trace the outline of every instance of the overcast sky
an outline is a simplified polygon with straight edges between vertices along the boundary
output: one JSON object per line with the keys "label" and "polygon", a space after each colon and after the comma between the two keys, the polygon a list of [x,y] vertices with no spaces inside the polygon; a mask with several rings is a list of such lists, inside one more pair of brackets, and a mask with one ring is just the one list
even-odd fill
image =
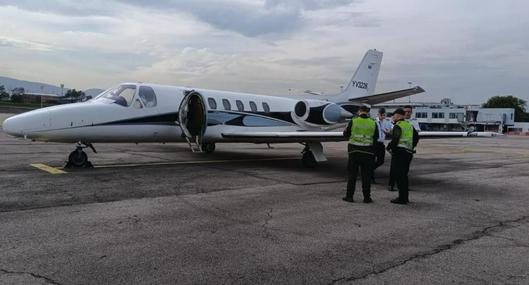
{"label": "overcast sky", "polygon": [[374,48],[385,52],[376,92],[407,88],[409,81],[424,87],[428,92],[414,100],[437,101],[447,96],[457,103],[482,103],[490,96],[510,94],[529,100],[529,2],[522,0],[399,0],[231,0],[171,0],[151,1],[87,0],[83,1],[51,0],[26,0],[8,1],[0,0],[0,75],[55,84],[63,83],[70,88],[105,88],[124,81],[138,81],[270,94],[287,94],[290,87],[296,94],[308,89],[329,94],[338,92],[341,85],[346,84],[367,49]]}

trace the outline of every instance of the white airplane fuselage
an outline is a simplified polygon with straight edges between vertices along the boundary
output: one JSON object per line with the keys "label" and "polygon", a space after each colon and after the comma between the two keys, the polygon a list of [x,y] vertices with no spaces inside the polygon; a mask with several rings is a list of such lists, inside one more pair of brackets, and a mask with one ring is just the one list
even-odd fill
{"label": "white airplane fuselage", "polygon": [[[24,113],[10,118],[5,121],[3,127],[8,134],[38,141],[48,141],[69,143],[80,142],[184,142],[185,138],[179,125],[178,113],[185,95],[185,91],[193,90],[202,95],[207,106],[208,125],[202,139],[207,142],[214,142],[231,141],[222,137],[221,133],[229,131],[293,131],[321,129],[322,126],[299,126],[291,116],[292,111],[299,100],[289,98],[230,92],[187,88],[181,87],[134,83],[125,83],[129,86],[136,86],[136,91],[141,86],[147,86],[152,88],[156,95],[157,104],[153,107],[122,106],[104,98],[96,98],[86,102],[55,106]],[[222,100],[228,100],[232,110],[225,110]],[[228,122],[238,117],[243,117],[240,125]],[[208,100],[215,100],[217,109],[213,109],[207,104]],[[239,111],[237,107],[237,100],[243,104],[243,110]],[[264,110],[263,103],[268,104],[269,110]],[[244,124],[244,119],[256,121]],[[250,102],[254,104],[255,111],[251,110]]]}

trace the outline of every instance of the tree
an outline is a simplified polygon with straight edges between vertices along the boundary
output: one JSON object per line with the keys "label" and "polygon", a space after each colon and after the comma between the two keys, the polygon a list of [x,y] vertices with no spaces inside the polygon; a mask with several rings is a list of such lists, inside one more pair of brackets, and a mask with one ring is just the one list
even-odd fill
{"label": "tree", "polygon": [[496,96],[489,98],[487,102],[481,105],[484,108],[513,108],[515,111],[515,121],[520,122],[529,121],[529,115],[526,111],[526,101],[511,95],[507,96]]}
{"label": "tree", "polygon": [[11,90],[13,96],[14,95],[24,95],[25,93],[25,89],[22,87],[17,87]]}
{"label": "tree", "polygon": [[11,99],[11,101],[15,103],[19,103],[23,102],[23,98],[25,93],[25,89],[21,87],[17,87],[17,88],[12,89],[11,94],[12,94]]}
{"label": "tree", "polygon": [[64,97],[66,98],[70,98],[71,101],[79,101],[83,98],[85,97],[85,93],[83,91],[74,89],[69,89],[66,93]]}
{"label": "tree", "polygon": [[0,100],[6,100],[6,98],[9,98],[9,94],[7,93],[4,85],[0,85]]}

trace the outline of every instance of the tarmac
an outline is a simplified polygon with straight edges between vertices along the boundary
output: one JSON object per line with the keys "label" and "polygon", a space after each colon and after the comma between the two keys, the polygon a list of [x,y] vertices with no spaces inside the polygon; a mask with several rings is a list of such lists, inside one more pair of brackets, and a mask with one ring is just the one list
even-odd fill
{"label": "tarmac", "polygon": [[[389,203],[397,194],[386,190],[390,158],[376,173],[377,181],[372,190],[373,204],[342,202],[346,184],[346,143],[325,143],[328,160],[312,169],[302,167],[300,160],[302,146],[295,144],[273,145],[273,149],[254,144],[218,144],[214,154],[192,153],[185,144],[95,144],[98,154],[86,151],[95,168],[74,170],[60,168],[74,145],[33,142],[12,138],[0,131],[0,284],[485,284],[529,284],[529,139],[512,137],[437,139],[422,140],[410,170],[410,204],[405,206]],[[354,197],[361,202],[361,190]]]}

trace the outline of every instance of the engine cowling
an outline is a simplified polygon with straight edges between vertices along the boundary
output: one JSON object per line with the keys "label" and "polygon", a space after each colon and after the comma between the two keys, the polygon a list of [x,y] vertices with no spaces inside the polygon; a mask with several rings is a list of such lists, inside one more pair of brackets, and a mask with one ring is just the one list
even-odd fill
{"label": "engine cowling", "polygon": [[325,101],[313,100],[304,100],[296,103],[292,116],[295,121],[299,124],[303,124],[313,126],[332,125],[343,121],[354,116],[337,104]]}

